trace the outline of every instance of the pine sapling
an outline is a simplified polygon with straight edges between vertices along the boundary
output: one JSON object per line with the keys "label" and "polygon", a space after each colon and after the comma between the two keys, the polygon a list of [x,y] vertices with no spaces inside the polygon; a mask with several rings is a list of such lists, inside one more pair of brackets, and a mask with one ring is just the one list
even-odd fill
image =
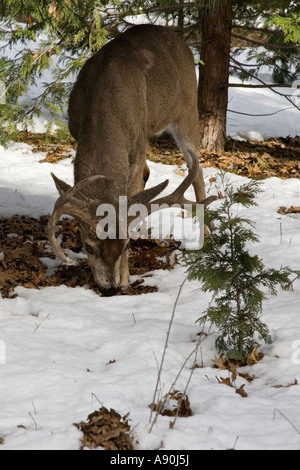
{"label": "pine sapling", "polygon": [[241,206],[245,208],[256,205],[254,198],[260,190],[257,181],[251,181],[235,189],[229,184],[224,186],[225,196],[218,209],[209,212],[209,216],[214,220],[217,227],[214,232],[206,237],[204,245],[201,250],[188,253],[184,255],[184,262],[188,269],[188,280],[199,280],[204,291],[212,292],[213,296],[211,304],[199,319],[199,324],[210,323],[215,324],[220,333],[216,341],[216,347],[219,353],[225,353],[228,359],[233,359],[243,363],[254,349],[262,341],[268,344],[272,343],[271,337],[267,325],[261,321],[262,305],[267,296],[262,289],[268,289],[273,294],[277,293],[277,286],[285,288],[291,285],[290,275],[296,272],[286,267],[279,269],[266,269],[261,259],[256,255],[251,255],[247,248],[251,242],[256,244],[259,240],[253,229],[254,225],[252,221],[241,216],[236,209]]}

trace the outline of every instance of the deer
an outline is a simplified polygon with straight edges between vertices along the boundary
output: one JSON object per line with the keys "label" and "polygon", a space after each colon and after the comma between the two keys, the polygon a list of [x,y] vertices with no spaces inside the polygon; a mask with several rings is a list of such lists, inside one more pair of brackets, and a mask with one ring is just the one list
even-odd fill
{"label": "deer", "polygon": [[[98,222],[97,209],[103,203],[112,204],[118,213],[119,196],[126,196],[128,207],[134,204],[144,204],[152,213],[153,199],[156,207],[163,204],[179,204],[182,208],[185,203],[195,203],[184,198],[185,191],[193,184],[197,204],[207,204],[211,201],[206,197],[204,180],[197,153],[199,133],[199,123],[197,101],[197,83],[194,58],[191,50],[171,28],[149,24],[132,26],[107,43],[84,64],[70,93],[68,108],[69,129],[77,145],[74,163],[74,187],[52,175],[59,194],[47,227],[48,239],[55,254],[62,263],[72,263],[59,244],[56,234],[60,228],[57,222],[65,214],[75,218],[78,223],[82,242],[96,283],[103,296],[115,295],[130,282],[128,259],[129,235],[103,239],[97,233]],[[146,156],[149,139],[166,131],[171,133],[186,161],[188,172],[179,186],[171,194],[155,199],[167,187],[169,179],[145,190],[149,174]]]}

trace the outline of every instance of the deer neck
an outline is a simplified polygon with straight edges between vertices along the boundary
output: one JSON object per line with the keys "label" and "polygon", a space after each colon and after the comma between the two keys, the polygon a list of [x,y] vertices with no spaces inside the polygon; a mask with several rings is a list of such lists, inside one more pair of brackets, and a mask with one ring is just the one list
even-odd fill
{"label": "deer neck", "polygon": [[128,158],[128,153],[125,148],[118,144],[113,137],[100,140],[93,138],[82,139],[78,142],[76,155],[74,163],[74,178],[75,184],[84,179],[94,175],[102,175],[116,182],[120,192],[120,195],[126,195],[128,188],[129,171]]}

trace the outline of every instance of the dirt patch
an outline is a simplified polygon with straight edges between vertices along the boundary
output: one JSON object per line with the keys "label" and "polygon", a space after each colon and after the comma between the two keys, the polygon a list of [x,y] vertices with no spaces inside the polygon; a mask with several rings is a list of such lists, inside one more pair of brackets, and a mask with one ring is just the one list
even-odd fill
{"label": "dirt patch", "polygon": [[[8,218],[0,218],[0,289],[2,297],[15,297],[14,289],[18,286],[37,289],[41,287],[64,285],[71,287],[82,286],[87,286],[100,294],[97,286],[94,281],[90,267],[86,258],[78,259],[78,264],[74,266],[59,265],[55,268],[55,257],[49,245],[45,230],[49,217],[45,216],[38,219],[27,216],[17,216]],[[131,275],[151,275],[151,271],[159,269],[171,270],[178,261],[174,252],[180,247],[180,243],[172,239],[162,242],[158,240],[138,240],[132,240],[129,252],[129,267]],[[76,253],[82,253],[82,245],[77,223],[73,220],[66,218],[61,221],[62,229],[62,249],[68,249]],[[138,279],[121,292],[122,295],[136,295],[157,291],[157,286],[148,286],[144,283],[144,279]]]}

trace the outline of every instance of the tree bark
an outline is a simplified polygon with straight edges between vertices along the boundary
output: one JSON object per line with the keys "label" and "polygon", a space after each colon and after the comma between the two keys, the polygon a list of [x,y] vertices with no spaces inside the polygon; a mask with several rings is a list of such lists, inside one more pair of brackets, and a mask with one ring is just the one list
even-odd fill
{"label": "tree bark", "polygon": [[201,147],[213,151],[224,151],[226,140],[226,121],[228,98],[228,85],[230,52],[233,10],[233,0],[222,0],[217,13],[204,12],[202,19],[202,36],[201,59],[205,64],[199,66],[199,75],[198,104],[200,124],[200,137]]}

